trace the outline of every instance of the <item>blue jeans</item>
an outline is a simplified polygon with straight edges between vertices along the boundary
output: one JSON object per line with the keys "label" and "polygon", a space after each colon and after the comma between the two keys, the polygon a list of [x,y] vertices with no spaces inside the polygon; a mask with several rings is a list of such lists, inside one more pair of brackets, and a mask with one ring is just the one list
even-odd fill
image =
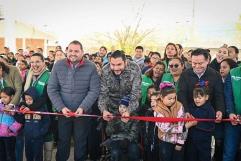
{"label": "blue jeans", "polygon": [[42,137],[36,138],[36,139],[25,137],[25,148],[26,160],[29,161],[43,161],[43,150],[44,138]]}
{"label": "blue jeans", "polygon": [[183,145],[181,150],[177,150],[175,149],[176,145],[177,144],[168,143],[170,142],[160,141],[159,146],[159,155],[160,161],[183,161],[184,159],[184,145]]}
{"label": "blue jeans", "polygon": [[121,161],[123,156],[126,156],[123,154],[127,154],[128,160],[129,161],[139,161],[140,159],[140,151],[137,143],[133,142],[130,142],[127,146],[126,148],[122,148],[119,141],[114,141],[111,145],[111,161]]}
{"label": "blue jeans", "polygon": [[238,125],[234,126],[230,123],[226,123],[225,128],[225,133],[224,146],[223,161],[234,161],[236,156],[237,151],[240,143],[241,129],[241,125]]}
{"label": "blue jeans", "polygon": [[224,139],[224,133],[225,125],[222,121],[222,123],[216,123],[215,126],[215,131],[214,135],[215,139],[215,152],[213,157],[214,159],[214,161],[223,161],[223,155]]}
{"label": "blue jeans", "polygon": [[16,139],[15,152],[16,154],[16,161],[23,161],[24,146],[24,136],[22,131],[21,134],[20,132],[18,136],[16,136]]}

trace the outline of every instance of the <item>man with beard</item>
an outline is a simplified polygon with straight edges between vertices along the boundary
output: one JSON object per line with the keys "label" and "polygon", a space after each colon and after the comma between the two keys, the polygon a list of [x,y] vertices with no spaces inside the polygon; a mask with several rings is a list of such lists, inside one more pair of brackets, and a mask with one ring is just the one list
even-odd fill
{"label": "man with beard", "polygon": [[[111,149],[111,161],[119,161],[122,155],[123,155],[123,151],[127,151],[128,159],[132,161],[138,161],[140,156],[138,145],[138,122],[126,118],[118,119],[113,119],[113,116],[119,115],[124,116],[136,115],[135,114],[139,107],[139,101],[141,94],[141,72],[139,66],[135,63],[127,60],[124,53],[117,50],[112,53],[110,57],[110,63],[103,67],[103,72],[101,78],[101,89],[99,98],[98,102],[101,113],[102,112],[104,120],[108,121],[107,122],[106,132],[109,137],[110,135],[111,141],[110,147]],[[125,108],[119,110],[119,104],[124,101],[120,101],[127,96],[129,97]]]}
{"label": "man with beard", "polygon": [[102,46],[99,48],[99,52],[98,52],[94,54],[91,55],[94,56],[96,59],[96,57],[100,57],[102,60],[101,61],[103,62],[100,62],[104,65],[108,63],[107,50],[108,49],[104,46]]}
{"label": "man with beard", "polygon": [[[83,59],[84,51],[81,43],[75,40],[71,42],[68,46],[67,53],[67,59],[63,59],[56,62],[52,70],[51,75],[48,86],[48,93],[54,107],[60,112],[64,113],[64,116],[60,116],[58,120],[58,128],[59,132],[56,159],[58,161],[67,161],[69,157],[70,151],[70,145],[71,137],[73,134],[74,140],[74,161],[84,161],[86,158],[87,138],[90,125],[90,118],[84,117],[79,117],[85,113],[91,113],[92,109],[91,108],[94,103],[99,95],[100,86],[100,82],[98,74],[96,68],[94,64],[88,60]],[[69,117],[74,116],[76,117]]]}

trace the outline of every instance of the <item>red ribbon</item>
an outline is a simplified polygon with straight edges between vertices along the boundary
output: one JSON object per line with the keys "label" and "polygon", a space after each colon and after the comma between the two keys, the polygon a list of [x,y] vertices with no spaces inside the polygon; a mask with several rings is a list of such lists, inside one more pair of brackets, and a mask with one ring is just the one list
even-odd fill
{"label": "red ribbon", "polygon": [[[179,118],[163,117],[154,117],[138,116],[132,116],[128,117],[123,117],[121,118],[126,118],[130,119],[143,121],[150,122],[173,122],[171,123],[176,122],[187,122],[191,121],[206,122],[214,122],[217,120],[215,119],[196,118]],[[222,119],[221,121],[227,122],[232,121],[231,119]]]}
{"label": "red ribbon", "polygon": [[[187,122],[191,121],[206,122],[214,122],[217,120],[215,119],[196,118],[180,118],[162,117],[155,117],[137,116],[130,116],[126,117],[118,116],[113,116],[113,118],[127,118],[127,119],[143,121],[148,122],[169,122],[173,123],[178,122]],[[15,112],[25,114],[31,114],[48,115],[63,116],[65,115],[61,113],[47,112],[35,111],[31,111],[13,110],[3,110],[6,112]],[[83,114],[78,117],[89,117],[100,118],[104,116],[94,115],[87,114]],[[69,111],[68,116],[73,117],[77,117],[77,116],[74,112],[70,112]],[[224,122],[228,122],[233,121],[235,120],[227,119],[223,119],[220,121]]]}

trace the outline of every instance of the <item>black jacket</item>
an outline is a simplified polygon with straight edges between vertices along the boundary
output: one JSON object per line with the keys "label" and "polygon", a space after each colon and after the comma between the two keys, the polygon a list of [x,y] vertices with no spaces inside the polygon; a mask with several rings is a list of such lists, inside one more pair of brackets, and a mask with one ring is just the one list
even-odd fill
{"label": "black jacket", "polygon": [[[49,128],[50,122],[50,118],[48,115],[30,114],[25,114],[25,118],[24,133],[26,137],[35,138],[44,137],[47,133]],[[33,100],[33,104],[28,106],[25,101],[20,103],[20,107],[21,106],[23,105],[27,107],[32,111],[37,111],[46,112],[48,111],[46,106],[40,106],[35,103],[36,101],[39,97],[37,92],[35,88],[34,87],[30,87],[26,92],[24,92],[23,96],[27,95],[31,96]],[[40,107],[37,107],[38,106]]]}
{"label": "black jacket", "polygon": [[208,81],[209,99],[216,112],[217,111],[221,111],[223,114],[225,111],[224,92],[224,90],[221,75],[213,69],[209,67],[208,66],[204,74],[200,78],[194,73],[192,68],[190,69],[185,70],[181,75],[178,83],[179,88],[178,95],[178,99],[183,105],[185,109],[185,112],[189,112],[189,107],[188,109],[189,104],[190,104],[194,103],[193,98],[193,90],[195,86],[198,82],[200,80]]}
{"label": "black jacket", "polygon": [[[197,140],[204,140],[207,138],[209,139],[212,135],[213,130],[214,132],[215,127],[215,123],[213,122],[198,122],[197,125],[189,129],[188,134],[190,139]],[[198,107],[194,104],[190,105],[189,110],[190,108],[190,114],[192,114],[195,118],[210,119],[215,119],[215,112],[213,108],[209,102],[206,102],[205,104],[200,107]]]}
{"label": "black jacket", "polygon": [[216,58],[210,63],[209,67],[210,67],[217,71],[218,73],[220,70],[220,64],[222,63],[218,63]]}

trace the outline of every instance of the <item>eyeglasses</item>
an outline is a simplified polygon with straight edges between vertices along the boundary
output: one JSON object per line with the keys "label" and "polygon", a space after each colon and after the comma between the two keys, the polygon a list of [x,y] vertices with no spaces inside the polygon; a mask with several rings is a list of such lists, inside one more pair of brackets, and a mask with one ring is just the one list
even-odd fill
{"label": "eyeglasses", "polygon": [[170,64],[169,67],[172,68],[178,68],[179,66],[179,64]]}

